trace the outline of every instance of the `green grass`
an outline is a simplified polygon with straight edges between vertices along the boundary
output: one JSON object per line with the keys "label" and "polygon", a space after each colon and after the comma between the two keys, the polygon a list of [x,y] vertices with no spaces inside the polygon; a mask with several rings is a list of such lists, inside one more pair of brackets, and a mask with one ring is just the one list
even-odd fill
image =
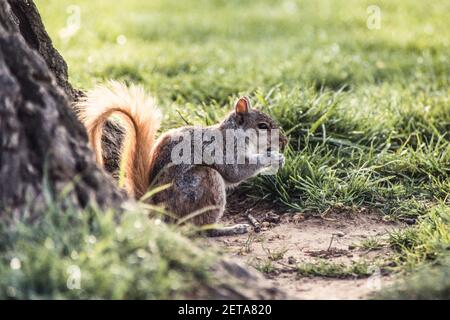
{"label": "green grass", "polygon": [[398,251],[397,262],[407,273],[401,282],[378,295],[379,298],[385,298],[396,299],[400,298],[415,299],[448,299],[450,295],[450,208],[443,204],[439,204],[428,210],[420,219],[417,225],[412,229],[405,230],[401,232],[393,233],[390,238],[390,243]]}
{"label": "green grass", "polygon": [[256,269],[261,272],[267,274],[269,274],[276,271],[276,267],[274,266],[273,261],[272,259],[264,259],[261,261],[259,261],[253,264]]}
{"label": "green grass", "polygon": [[315,276],[322,277],[343,279],[354,278],[362,278],[369,277],[372,273],[370,272],[372,268],[365,262],[354,262],[348,265],[341,263],[337,263],[329,262],[325,260],[321,260],[321,261],[313,263],[314,262],[309,263],[299,264],[297,267],[297,271],[298,275],[303,276],[308,276],[310,277]]}
{"label": "green grass", "polygon": [[450,262],[447,256],[446,260],[441,261],[431,266],[427,264],[422,266],[412,274],[407,276],[406,278],[399,283],[385,290],[376,296],[376,298],[389,299],[439,299],[448,300],[450,296]]}
{"label": "green grass", "polygon": [[391,246],[401,254],[399,257],[399,264],[406,266],[408,270],[413,270],[419,265],[425,262],[432,263],[439,263],[449,257],[450,243],[450,207],[443,204],[437,204],[421,216],[416,226],[412,228],[392,233],[389,240]]}
{"label": "green grass", "polygon": [[51,200],[45,213],[33,224],[26,218],[1,222],[0,227],[2,238],[0,245],[0,299],[169,299],[186,297],[202,287],[211,283],[209,268],[215,260],[213,252],[205,252],[168,226],[158,223],[158,219],[149,219],[148,214],[137,209],[129,209],[118,218],[114,211],[103,212],[93,207],[82,212],[66,209]]}
{"label": "green grass", "polygon": [[[310,1],[259,1],[209,0],[187,1],[163,0],[147,1],[131,0],[114,2],[103,0],[37,0],[38,5],[55,44],[69,64],[71,82],[77,87],[87,89],[110,78],[140,83],[156,96],[165,114],[164,129],[191,123],[210,124],[216,122],[230,107],[231,102],[240,94],[249,94],[256,106],[272,114],[280,123],[290,139],[286,167],[276,176],[256,178],[242,187],[252,196],[276,203],[294,211],[324,212],[331,208],[371,208],[393,217],[420,217],[420,228],[407,231],[408,235],[398,235],[396,246],[403,248],[397,252],[402,265],[416,269],[430,261],[442,261],[441,255],[447,257],[449,251],[441,250],[448,240],[425,231],[436,227],[434,208],[438,205],[444,212],[449,208],[450,178],[450,132],[449,76],[450,4],[446,1],[420,2],[412,0],[392,1],[376,1],[381,10],[381,28],[373,31],[367,28],[367,8],[373,1],[344,1],[332,0]],[[74,3],[81,9],[81,29],[71,38],[60,38],[59,33],[65,26],[69,15],[65,11]]]}
{"label": "green grass", "polygon": [[363,249],[363,250],[370,251],[379,250],[386,246],[385,245],[381,239],[375,237],[371,237],[362,241],[359,247]]}
{"label": "green grass", "polygon": [[268,259],[272,261],[278,261],[283,259],[288,249],[284,248],[284,247],[272,250],[263,246],[263,249],[267,255]]}
{"label": "green grass", "polygon": [[[310,210],[319,213],[336,206],[355,206],[376,208],[387,214],[416,215],[431,202],[445,199],[450,190],[450,147],[449,143],[450,115],[448,86],[450,73],[448,5],[444,0],[422,5],[415,1],[379,2],[382,17],[380,30],[369,30],[366,24],[369,1],[316,1],[312,2],[280,1],[195,1],[181,4],[177,1],[125,1],[112,5],[107,1],[75,0],[81,11],[80,30],[72,38],[64,39],[58,36],[69,15],[64,14],[69,3],[63,0],[37,1],[56,44],[68,62],[72,81],[77,87],[86,88],[111,78],[141,83],[156,96],[165,113],[164,129],[189,123],[214,124],[230,107],[230,102],[239,94],[250,94],[257,106],[273,115],[289,135],[291,143],[286,166],[277,177],[259,177],[248,185],[253,196],[270,200],[296,210]],[[416,209],[402,206],[407,201]],[[117,40],[126,37],[126,44]]]}

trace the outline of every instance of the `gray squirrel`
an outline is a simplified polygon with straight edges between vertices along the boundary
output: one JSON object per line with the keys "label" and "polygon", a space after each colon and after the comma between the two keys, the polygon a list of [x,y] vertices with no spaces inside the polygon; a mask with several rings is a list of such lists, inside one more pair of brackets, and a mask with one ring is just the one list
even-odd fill
{"label": "gray squirrel", "polygon": [[[191,222],[199,226],[217,224],[225,211],[226,197],[226,190],[268,169],[281,167],[284,163],[283,152],[288,140],[283,134],[278,133],[279,127],[271,117],[262,112],[251,107],[250,101],[246,96],[238,99],[233,110],[218,124],[206,127],[187,126],[167,131],[155,139],[162,118],[161,113],[152,97],[146,94],[142,87],[134,85],[128,86],[119,82],[110,81],[107,85],[98,87],[90,91],[76,105],[77,114],[86,128],[90,142],[99,165],[107,167],[104,147],[105,125],[113,117],[121,119],[120,123],[125,129],[121,131],[121,140],[118,152],[111,153],[114,163],[120,164],[125,173],[124,187],[129,195],[139,199],[146,194],[150,187],[169,185],[167,188],[157,193],[148,200],[153,204],[162,206],[169,212],[180,219],[192,215]],[[210,236],[230,235],[248,232],[249,226],[245,224],[229,227],[217,228],[210,231]],[[196,151],[203,152],[209,148],[209,156],[192,161],[192,156]],[[267,143],[267,148],[260,153],[255,146],[255,138]],[[179,162],[174,161],[174,156],[183,156],[189,161]],[[240,139],[244,141],[242,150],[237,147]],[[177,151],[185,138],[183,152]],[[250,131],[254,136],[240,136]],[[235,133],[230,140],[229,132]],[[242,161],[236,161],[240,154]],[[205,140],[205,136],[213,139]]]}

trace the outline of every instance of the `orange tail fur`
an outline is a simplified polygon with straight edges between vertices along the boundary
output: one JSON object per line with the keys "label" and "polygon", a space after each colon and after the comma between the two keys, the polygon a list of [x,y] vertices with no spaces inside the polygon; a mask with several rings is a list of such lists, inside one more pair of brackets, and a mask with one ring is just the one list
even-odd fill
{"label": "orange tail fur", "polygon": [[103,166],[101,142],[102,131],[104,123],[110,116],[115,115],[119,116],[126,126],[126,132],[121,155],[121,163],[125,172],[126,181],[125,186],[128,192],[136,197],[140,197],[145,194],[149,185],[149,178],[151,163],[151,155],[156,133],[160,126],[161,118],[161,113],[151,96],[146,95],[142,87],[133,85],[128,87],[122,83],[111,81],[105,86],[100,86],[87,93],[86,97],[77,104],[76,109],[79,117],[85,126],[98,163]]}

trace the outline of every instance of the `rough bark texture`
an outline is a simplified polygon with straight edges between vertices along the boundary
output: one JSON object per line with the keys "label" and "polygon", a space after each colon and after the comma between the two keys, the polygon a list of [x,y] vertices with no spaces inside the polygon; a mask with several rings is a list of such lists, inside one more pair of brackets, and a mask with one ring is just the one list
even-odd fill
{"label": "rough bark texture", "polygon": [[[45,207],[44,193],[49,187],[56,196],[70,184],[76,182],[74,189],[65,199],[66,204],[82,208],[91,201],[95,201],[102,206],[118,206],[122,198],[112,179],[96,166],[87,142],[87,137],[84,129],[69,107],[69,99],[65,92],[71,93],[71,88],[67,80],[67,68],[65,63],[50,43],[34,4],[30,1],[2,1],[0,3],[0,168],[0,206],[16,212],[24,211],[25,207],[31,204],[34,210]],[[51,71],[49,67],[55,70],[57,76]]]}
{"label": "rough bark texture", "polygon": [[[73,89],[67,80],[67,65],[52,45],[35,5],[31,0],[0,0],[0,217],[11,214],[19,215],[28,211],[38,213],[46,208],[47,194],[58,195],[70,185],[75,185],[64,197],[64,204],[77,208],[82,208],[94,201],[103,207],[119,207],[126,197],[117,189],[111,177],[96,165],[88,143],[86,132],[74,114],[69,104],[80,92]],[[266,282],[255,272],[233,262],[223,260],[217,263],[213,271],[217,280],[217,287],[201,287],[195,295],[200,298],[223,299],[258,299],[285,298],[284,294]]]}
{"label": "rough bark texture", "polygon": [[9,2],[11,9],[14,14],[11,18],[15,20],[15,23],[18,27],[21,34],[29,46],[39,52],[40,56],[44,59],[48,67],[53,73],[59,86],[62,88],[70,99],[75,98],[81,93],[80,91],[73,89],[68,80],[68,70],[67,65],[63,58],[53,46],[50,38],[45,29],[37,9],[33,1],[25,0],[6,0]]}

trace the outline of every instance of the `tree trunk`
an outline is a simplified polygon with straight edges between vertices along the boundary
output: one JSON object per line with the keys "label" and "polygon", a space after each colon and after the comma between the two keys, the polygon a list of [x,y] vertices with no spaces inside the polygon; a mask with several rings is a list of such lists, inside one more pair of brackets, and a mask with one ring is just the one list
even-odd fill
{"label": "tree trunk", "polygon": [[62,58],[53,47],[47,34],[44,29],[39,15],[32,1],[10,0],[0,2],[0,165],[0,207],[3,214],[7,209],[17,213],[26,211],[26,206],[32,205],[35,212],[46,207],[44,195],[47,191],[56,196],[73,183],[75,188],[65,198],[65,204],[76,207],[84,207],[93,200],[101,206],[118,206],[123,198],[112,179],[95,165],[93,156],[88,146],[87,136],[83,127],[70,108],[70,101],[76,93],[67,81],[67,66]]}
{"label": "tree trunk", "polygon": [[[73,208],[82,208],[93,201],[101,206],[118,208],[126,198],[122,192],[118,190],[112,178],[96,165],[93,155],[88,145],[87,134],[69,105],[81,92],[74,90],[68,81],[66,63],[52,45],[50,38],[45,30],[36,7],[32,0],[0,0],[0,219],[10,214],[19,215],[28,211],[38,215],[48,204],[48,195],[55,197],[64,191],[64,204]],[[200,298],[253,299],[284,298],[284,294],[264,281],[257,273],[233,262],[221,260],[212,268],[217,280],[215,287],[205,286],[195,295]],[[73,183],[73,189],[67,189]]]}
{"label": "tree trunk", "polygon": [[53,73],[59,86],[62,88],[70,99],[76,98],[81,92],[72,88],[68,80],[68,70],[67,65],[63,58],[53,46],[50,38],[45,29],[37,9],[33,1],[25,0],[7,0],[9,3],[13,14],[10,18],[15,20],[15,24],[17,25],[20,32],[30,48],[36,50],[45,61],[48,67]]}

